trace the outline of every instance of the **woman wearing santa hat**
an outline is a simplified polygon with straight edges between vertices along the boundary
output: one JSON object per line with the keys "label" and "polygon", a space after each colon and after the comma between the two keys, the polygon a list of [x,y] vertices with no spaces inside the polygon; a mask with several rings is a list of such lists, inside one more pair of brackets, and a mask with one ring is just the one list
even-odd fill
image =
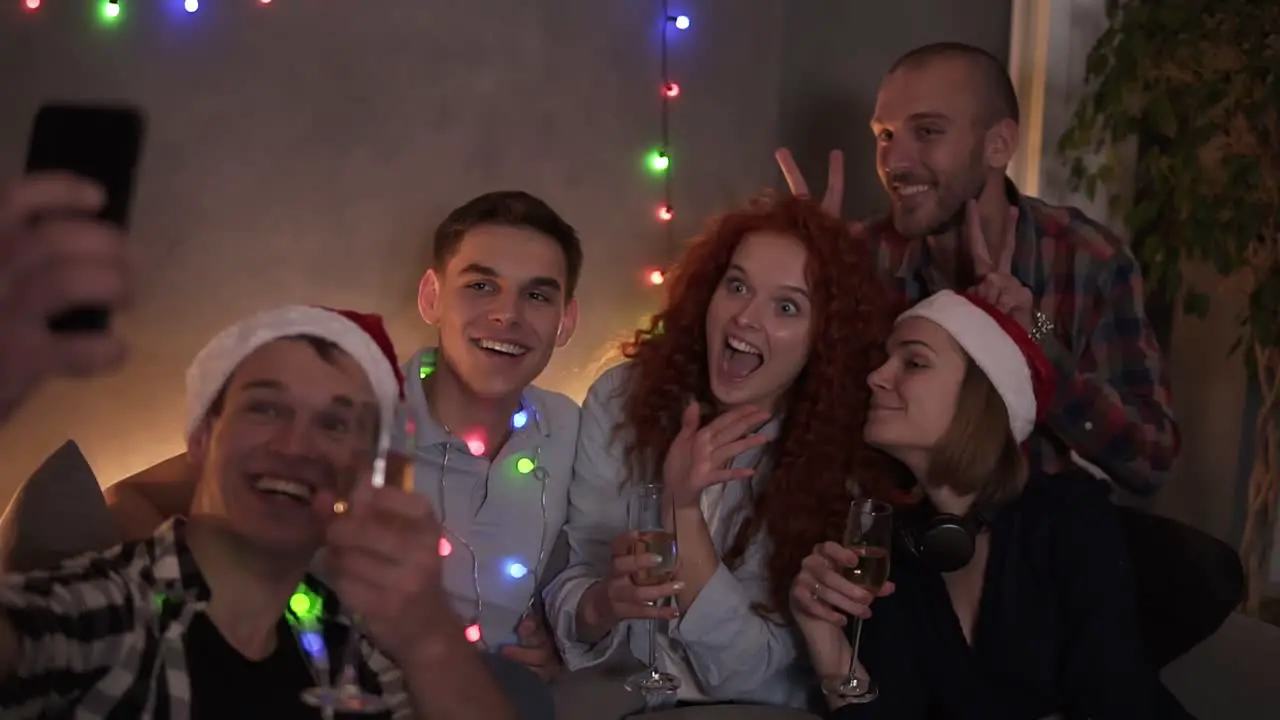
{"label": "woman wearing santa hat", "polygon": [[[893,511],[890,583],[876,599],[841,576],[839,569],[857,565],[857,556],[834,541],[816,546],[792,585],[791,605],[815,668],[822,677],[832,718],[1031,720],[1052,717],[1130,720],[1189,717],[1144,660],[1125,538],[1105,485],[1090,478],[1029,475],[1020,446],[1031,432],[1053,389],[1052,366],[1019,324],[981,299],[943,290],[900,315],[887,345],[889,360],[867,377],[874,396],[864,429],[864,440],[900,461],[924,490],[919,503]],[[855,683],[849,684],[852,629],[860,627]]]}

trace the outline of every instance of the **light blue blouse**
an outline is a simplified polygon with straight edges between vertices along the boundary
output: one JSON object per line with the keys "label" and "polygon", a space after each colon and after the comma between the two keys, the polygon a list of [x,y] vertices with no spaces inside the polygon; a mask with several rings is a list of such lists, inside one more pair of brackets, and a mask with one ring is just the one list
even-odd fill
{"label": "light blue blouse", "polygon": [[[770,598],[766,562],[769,544],[763,532],[750,544],[740,565],[732,571],[722,563],[691,606],[664,629],[695,674],[699,693],[715,701],[733,700],[803,708],[811,707],[812,692],[817,682],[799,650],[803,642],[796,628],[761,616],[751,607]],[[570,486],[566,532],[570,550],[568,567],[543,591],[549,619],[569,669],[588,667],[607,659],[624,641],[636,658],[648,659],[647,621],[625,621],[594,645],[579,641],[576,626],[576,610],[584,592],[608,573],[611,563],[611,541],[628,530],[627,499],[620,486],[627,478],[622,438],[614,439],[614,429],[622,419],[624,386],[631,366],[624,364],[606,371],[592,386],[583,405],[573,477]],[[723,556],[748,510],[754,490],[768,480],[768,462],[761,463],[763,449],[737,457],[734,467],[758,467],[754,478],[727,484],[712,540]],[[777,419],[761,431],[777,433]]]}

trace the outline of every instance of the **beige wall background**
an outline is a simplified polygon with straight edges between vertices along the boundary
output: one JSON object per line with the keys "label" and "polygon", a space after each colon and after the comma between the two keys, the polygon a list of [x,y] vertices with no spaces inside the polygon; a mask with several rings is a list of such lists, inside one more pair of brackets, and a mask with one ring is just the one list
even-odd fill
{"label": "beige wall background", "polygon": [[[1141,502],[1153,510],[1185,521],[1235,544],[1241,528],[1243,490],[1248,461],[1241,458],[1242,433],[1252,432],[1245,423],[1248,383],[1242,359],[1226,355],[1235,337],[1235,317],[1244,304],[1244,288],[1237,279],[1217,280],[1206,267],[1189,267],[1190,279],[1212,292],[1211,315],[1203,320],[1178,316],[1169,353],[1176,414],[1182,433],[1183,445],[1173,481],[1153,500]],[[1023,149],[1013,172],[1022,187],[1052,202],[1075,205],[1123,232],[1121,219],[1111,217],[1103,197],[1098,202],[1069,191],[1066,166],[1056,158],[1056,142],[1066,127],[1084,88],[1084,58],[1105,27],[1105,0],[1013,0],[1009,64],[1024,107]],[[1272,581],[1280,581],[1280,555],[1276,553],[1272,568]],[[1116,190],[1128,194],[1132,186],[1119,186]],[[1121,148],[1131,158],[1133,148]]]}
{"label": "beige wall background", "polygon": [[[33,112],[46,99],[125,99],[147,107],[152,125],[136,198],[132,239],[138,258],[137,306],[119,322],[135,346],[131,364],[115,378],[48,385],[0,434],[0,507],[47,454],[69,437],[78,442],[105,484],[180,450],[183,368],[215,330],[254,310],[292,301],[355,306],[384,313],[403,356],[432,339],[412,306],[415,288],[429,250],[426,232],[448,209],[480,192],[515,186],[543,196],[579,228],[586,246],[582,328],[571,346],[556,356],[540,383],[580,397],[603,346],[653,308],[657,297],[641,276],[671,253],[654,218],[661,186],[641,165],[658,138],[660,0],[516,0],[332,2],[210,2],[188,15],[177,1],[123,0],[119,22],[105,26],[93,1],[47,2],[34,14],[16,0],[0,5],[0,177],[19,171]],[[671,10],[691,16],[692,28],[671,36],[671,70],[683,89],[671,122],[677,233],[690,235],[707,215],[781,181],[771,155],[778,142],[795,145],[808,171],[823,176],[826,149],[840,145],[849,154],[847,215],[866,213],[881,205],[867,125],[879,76],[896,56],[916,45],[946,39],[973,42],[1003,57],[1009,48],[1009,0],[907,0],[883,5],[830,0],[671,0]]]}

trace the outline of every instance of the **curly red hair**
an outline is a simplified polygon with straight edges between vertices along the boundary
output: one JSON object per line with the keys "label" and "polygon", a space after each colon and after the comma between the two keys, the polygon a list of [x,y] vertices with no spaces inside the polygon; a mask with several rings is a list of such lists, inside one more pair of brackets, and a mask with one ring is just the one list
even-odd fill
{"label": "curly red hair", "polygon": [[714,406],[707,364],[706,313],[740,242],[750,233],[773,232],[797,238],[807,250],[806,274],[814,313],[808,361],[783,401],[785,417],[780,435],[771,447],[774,469],[722,559],[730,567],[737,567],[752,539],[763,529],[772,545],[767,567],[770,579],[770,601],[761,611],[787,613],[789,587],[803,559],[817,542],[841,538],[854,486],[864,495],[886,497],[892,494],[892,474],[886,459],[863,442],[862,431],[871,395],[865,379],[884,357],[883,344],[890,330],[892,309],[866,242],[852,236],[847,226],[807,199],[763,197],[742,210],[718,216],[689,246],[667,277],[664,307],[620,349],[634,366],[624,398],[624,418],[618,429],[627,439],[625,450],[634,477],[657,477],[668,449],[679,429],[682,412],[690,397]]}

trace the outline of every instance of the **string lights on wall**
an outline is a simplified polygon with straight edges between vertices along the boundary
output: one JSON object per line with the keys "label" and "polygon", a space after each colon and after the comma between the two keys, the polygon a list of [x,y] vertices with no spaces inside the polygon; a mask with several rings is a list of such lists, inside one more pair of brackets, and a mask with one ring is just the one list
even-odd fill
{"label": "string lights on wall", "polygon": [[[663,25],[660,44],[660,84],[658,88],[661,102],[659,146],[650,153],[648,163],[651,170],[662,176],[662,200],[655,212],[657,220],[664,224],[668,251],[673,252],[675,246],[673,221],[675,213],[672,197],[671,154],[670,141],[670,118],[672,106],[681,93],[681,87],[672,77],[669,64],[669,41],[672,30],[679,31],[687,30],[691,23],[689,17],[681,14],[672,15],[669,0],[662,0]],[[652,285],[661,285],[665,280],[665,272],[659,268],[646,272],[646,281]]]}
{"label": "string lights on wall", "polygon": [[[103,19],[110,21],[117,19],[122,15],[122,6],[128,3],[128,0],[101,0],[99,7],[99,12]],[[180,5],[187,13],[197,13],[202,5],[199,0],[181,0]],[[30,11],[39,10],[44,4],[43,0],[21,0],[23,7]],[[272,0],[243,0],[254,4],[263,5],[272,4]],[[179,4],[178,0],[173,0],[175,5]]]}
{"label": "string lights on wall", "polygon": [[[673,202],[671,165],[672,157],[670,142],[670,118],[673,105],[682,92],[681,86],[673,79],[669,62],[669,46],[672,33],[688,30],[692,24],[688,15],[671,13],[670,0],[661,0],[662,30],[660,37],[660,82],[657,88],[660,101],[660,129],[658,146],[648,154],[647,163],[650,170],[661,177],[661,202],[654,210],[656,220],[664,225],[667,253],[675,253],[674,219],[676,210]],[[99,0],[98,13],[105,23],[113,24],[121,20],[126,13],[126,7],[137,0]],[[651,268],[643,273],[644,282],[654,286],[662,285],[665,281],[665,269]],[[169,0],[187,13],[197,13],[201,8],[201,0]],[[45,0],[18,0],[26,10],[33,12],[39,10],[46,4]],[[239,0],[243,2],[261,5],[271,5],[274,0]]]}

